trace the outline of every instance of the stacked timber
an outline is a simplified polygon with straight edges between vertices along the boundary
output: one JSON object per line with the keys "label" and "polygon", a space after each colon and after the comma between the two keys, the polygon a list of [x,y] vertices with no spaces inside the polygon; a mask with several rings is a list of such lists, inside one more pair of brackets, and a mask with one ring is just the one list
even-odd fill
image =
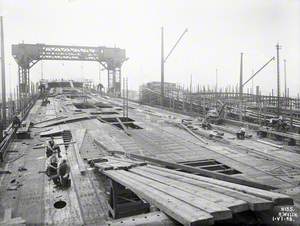
{"label": "stacked timber", "polygon": [[211,225],[218,221],[228,220],[232,219],[234,215],[247,211],[251,211],[258,212],[271,210],[276,205],[293,205],[293,200],[286,195],[238,184],[178,171],[143,163],[137,162],[130,159],[113,157],[109,156],[101,159],[90,160],[99,171],[116,182],[128,188],[142,199],[145,200],[158,208],[167,215],[180,223],[184,225]]}

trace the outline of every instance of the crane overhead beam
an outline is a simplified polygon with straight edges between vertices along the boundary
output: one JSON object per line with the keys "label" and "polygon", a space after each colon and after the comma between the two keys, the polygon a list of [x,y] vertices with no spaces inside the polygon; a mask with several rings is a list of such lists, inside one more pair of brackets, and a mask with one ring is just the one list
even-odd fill
{"label": "crane overhead beam", "polygon": [[29,95],[30,87],[29,70],[38,62],[42,60],[53,60],[76,61],[92,61],[99,62],[108,72],[108,92],[116,96],[120,96],[121,86],[121,67],[123,62],[127,60],[124,49],[116,48],[112,48],[100,46],[101,47],[79,46],[56,45],[36,44],[28,44],[20,43],[22,44],[12,45],[12,54],[19,67],[19,90],[20,100]]}
{"label": "crane overhead beam", "polygon": [[126,60],[125,51],[124,49],[116,48],[100,47],[78,46],[73,46],[36,44],[19,44],[15,45],[12,45],[12,54],[19,66],[23,67],[27,67],[31,68],[35,63],[36,61],[43,60],[60,60],[83,61],[95,61],[103,63],[106,63],[108,67],[120,67],[125,60]]}

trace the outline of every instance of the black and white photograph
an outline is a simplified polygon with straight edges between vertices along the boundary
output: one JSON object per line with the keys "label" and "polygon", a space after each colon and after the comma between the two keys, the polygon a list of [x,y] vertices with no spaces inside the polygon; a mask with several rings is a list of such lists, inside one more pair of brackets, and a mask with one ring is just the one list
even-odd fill
{"label": "black and white photograph", "polygon": [[25,225],[94,226],[300,226],[300,0],[0,0],[0,226]]}

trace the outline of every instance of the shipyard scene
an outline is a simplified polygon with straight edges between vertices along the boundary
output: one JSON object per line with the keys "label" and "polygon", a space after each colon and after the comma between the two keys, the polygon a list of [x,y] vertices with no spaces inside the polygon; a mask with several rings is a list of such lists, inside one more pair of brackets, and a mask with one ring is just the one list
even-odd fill
{"label": "shipyard scene", "polygon": [[53,0],[37,1],[0,0],[0,91],[0,225],[73,225],[126,226],[202,226],[207,225],[232,226],[296,226],[300,224],[300,0],[214,0],[210,1],[198,0]]}

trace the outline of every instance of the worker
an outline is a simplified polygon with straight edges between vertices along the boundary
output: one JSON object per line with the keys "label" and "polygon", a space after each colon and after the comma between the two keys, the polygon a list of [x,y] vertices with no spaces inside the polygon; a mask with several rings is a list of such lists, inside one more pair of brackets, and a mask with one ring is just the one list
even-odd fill
{"label": "worker", "polygon": [[17,114],[15,114],[12,121],[12,125],[15,129],[16,128],[20,127],[21,123],[20,119],[18,118]]}
{"label": "worker", "polygon": [[204,118],[201,125],[203,129],[204,127],[205,130],[209,130],[213,128],[212,127],[211,124],[206,120]]}
{"label": "worker", "polygon": [[59,145],[56,144],[53,137],[51,137],[51,140],[49,142],[49,147],[54,151],[52,152],[57,152],[58,153],[58,157],[61,158],[62,157],[61,154],[61,150],[59,146]]}
{"label": "worker", "polygon": [[52,156],[54,152],[53,153],[53,149],[48,145],[46,147],[46,157],[48,158]]}
{"label": "worker", "polygon": [[57,155],[52,155],[48,158],[47,162],[47,166],[46,173],[53,181],[55,185],[59,185],[60,183],[60,178],[58,176],[57,172],[58,160],[56,156]]}
{"label": "worker", "polygon": [[61,163],[60,162],[59,166],[57,170],[57,173],[59,177],[61,186],[64,187],[68,187],[70,186],[70,182],[69,178],[70,168],[68,164],[66,159],[63,159]]}
{"label": "worker", "polygon": [[245,138],[245,128],[241,127],[238,133],[237,134],[237,138],[240,139],[244,140]]}

